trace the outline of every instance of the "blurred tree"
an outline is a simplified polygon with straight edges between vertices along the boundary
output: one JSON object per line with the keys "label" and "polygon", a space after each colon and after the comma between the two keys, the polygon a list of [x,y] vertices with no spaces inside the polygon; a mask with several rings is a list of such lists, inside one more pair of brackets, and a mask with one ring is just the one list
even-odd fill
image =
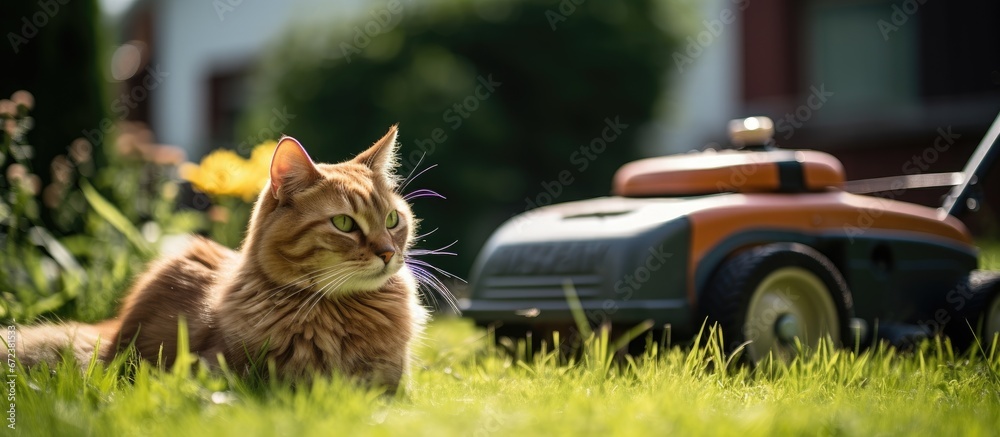
{"label": "blurred tree", "polygon": [[[32,161],[33,169],[41,178],[44,186],[52,179],[50,164],[57,155],[66,154],[68,146],[76,139],[84,136],[84,130],[102,130],[102,122],[111,123],[107,113],[105,81],[99,63],[105,59],[99,44],[99,9],[96,0],[58,1],[52,0],[6,2],[0,15],[0,29],[4,34],[4,43],[0,51],[0,98],[6,98],[14,91],[24,89],[34,94],[34,108],[31,115],[44,128],[31,130],[27,139],[34,153]],[[99,166],[105,160],[100,144],[94,144],[93,156]]]}
{"label": "blurred tree", "polygon": [[489,233],[510,216],[538,206],[608,194],[614,170],[637,155],[638,128],[652,117],[655,102],[663,95],[665,69],[679,41],[663,30],[664,2],[596,0],[530,1],[460,1],[416,4],[391,0],[348,25],[296,25],[268,52],[253,82],[250,112],[242,124],[244,148],[282,133],[298,137],[317,161],[336,162],[362,151],[397,121],[400,125],[404,176],[415,167],[424,151],[427,155],[421,167],[440,165],[414,181],[405,192],[420,188],[434,189],[449,199],[417,199],[414,204],[424,232],[441,228],[418,246],[431,249],[459,239],[458,257],[430,261],[464,277]]}

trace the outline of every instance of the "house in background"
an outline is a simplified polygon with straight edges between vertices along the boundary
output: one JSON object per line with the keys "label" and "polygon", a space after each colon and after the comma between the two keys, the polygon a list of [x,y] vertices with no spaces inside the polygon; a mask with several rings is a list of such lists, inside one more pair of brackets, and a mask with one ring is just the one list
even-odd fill
{"label": "house in background", "polygon": [[[662,102],[661,118],[645,129],[643,152],[650,156],[712,147],[727,147],[725,129],[728,119],[750,115],[768,115],[777,123],[776,141],[781,147],[818,149],[832,153],[844,161],[849,179],[960,170],[1000,108],[1000,3],[993,0],[931,1],[925,0],[706,0],[693,3],[702,16],[677,53],[669,54],[675,70],[669,72],[671,100]],[[152,56],[150,60],[170,76],[150,94],[145,111],[135,111],[149,122],[161,141],[185,147],[193,158],[215,147],[236,145],[235,121],[244,104],[246,74],[260,52],[290,23],[341,16],[358,16],[386,2],[299,0],[282,2],[138,0],[126,14],[125,39],[143,40]],[[945,189],[909,190],[901,198],[936,206]],[[1000,189],[988,195],[987,207],[1000,212]],[[998,232],[995,222],[971,223],[976,229]],[[993,172],[984,186],[1000,187],[1000,172]],[[141,74],[129,80],[142,81]]]}
{"label": "house in background", "polygon": [[[740,105],[746,114],[768,114],[778,123],[776,141],[783,147],[820,149],[834,154],[844,162],[849,180],[905,174],[941,173],[961,170],[1000,109],[1000,3],[989,0],[966,0],[943,2],[920,0],[793,1],[789,0],[754,0],[742,15],[739,73]],[[964,218],[974,230],[999,235],[996,218],[1000,212],[1000,189],[985,193],[988,213]],[[937,206],[948,189],[908,190],[896,198]],[[994,171],[980,186],[1000,187],[1000,171]]]}
{"label": "house in background", "polygon": [[[137,0],[123,16],[123,40],[143,42],[150,55],[147,63],[166,73],[166,78],[150,92],[150,98],[144,104],[147,110],[142,112],[161,142],[178,145],[186,149],[189,155],[195,158],[215,148],[235,145],[238,141],[233,136],[238,115],[245,106],[246,80],[260,53],[293,23],[306,23],[312,20],[328,20],[332,17],[351,17],[363,12],[364,0],[327,1],[323,0],[290,0],[278,2],[254,2],[243,0],[216,0],[201,2],[174,0]],[[129,86],[142,83],[143,74],[131,78]]]}

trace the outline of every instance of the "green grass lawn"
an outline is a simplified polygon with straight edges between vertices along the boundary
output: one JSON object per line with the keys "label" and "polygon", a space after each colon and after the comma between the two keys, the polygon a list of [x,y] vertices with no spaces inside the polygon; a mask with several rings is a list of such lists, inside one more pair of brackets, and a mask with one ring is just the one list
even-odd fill
{"label": "green grass lawn", "polygon": [[[66,363],[54,373],[38,368],[27,374],[17,371],[15,387],[16,432],[28,435],[237,435],[498,435],[762,435],[996,435],[1000,430],[1000,351],[972,354],[952,353],[947,343],[928,341],[913,352],[903,353],[885,347],[860,352],[823,348],[789,364],[765,364],[753,370],[734,365],[727,366],[714,341],[701,348],[654,348],[643,355],[610,361],[606,343],[593,338],[580,358],[572,362],[548,353],[515,353],[490,341],[485,332],[460,318],[435,321],[428,331],[406,395],[390,399],[337,380],[325,380],[296,389],[274,384],[259,388],[224,375],[189,370],[187,366],[164,372],[142,363],[130,381],[97,365],[84,375]],[[994,247],[984,257],[985,268],[1000,268],[999,252]]]}

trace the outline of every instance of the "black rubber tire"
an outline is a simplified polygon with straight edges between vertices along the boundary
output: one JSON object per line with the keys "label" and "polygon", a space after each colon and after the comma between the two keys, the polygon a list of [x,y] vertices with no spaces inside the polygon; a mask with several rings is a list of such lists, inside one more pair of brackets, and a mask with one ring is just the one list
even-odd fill
{"label": "black rubber tire", "polygon": [[[737,253],[723,262],[710,279],[699,300],[700,312],[707,318],[709,325],[716,323],[722,328],[727,353],[732,353],[747,340],[745,329],[751,297],[762,281],[775,271],[788,267],[799,267],[814,275],[826,288],[836,308],[841,342],[852,343],[849,325],[853,315],[853,301],[845,281],[836,266],[822,254],[808,246],[796,243],[774,243],[748,249]],[[745,361],[752,363],[762,357],[753,358],[750,344],[742,355]]]}
{"label": "black rubber tire", "polygon": [[995,304],[995,300],[1000,298],[1000,272],[976,270],[970,273],[967,285],[971,295],[956,313],[955,317],[946,324],[945,333],[951,340],[955,350],[964,351],[976,344],[976,338],[980,340],[979,344],[988,352],[990,343],[986,340],[992,340],[992,333],[984,334],[983,329],[983,322],[987,312],[991,306]]}

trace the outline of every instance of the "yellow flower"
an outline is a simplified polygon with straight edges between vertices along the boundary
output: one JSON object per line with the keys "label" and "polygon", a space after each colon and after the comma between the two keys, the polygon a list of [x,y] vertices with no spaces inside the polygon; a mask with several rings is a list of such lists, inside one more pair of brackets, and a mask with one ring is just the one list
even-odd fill
{"label": "yellow flower", "polygon": [[271,156],[276,146],[276,142],[270,141],[256,146],[252,152],[249,160],[242,158],[233,151],[221,149],[214,151],[201,160],[201,164],[185,163],[180,168],[180,174],[182,178],[190,182],[198,190],[212,195],[238,197],[246,201],[252,201],[259,193],[269,178],[269,168]]}
{"label": "yellow flower", "polygon": [[267,176],[264,177],[269,177],[270,163],[277,145],[277,141],[268,141],[258,145],[252,150],[249,162],[250,166],[254,169],[253,171]]}

